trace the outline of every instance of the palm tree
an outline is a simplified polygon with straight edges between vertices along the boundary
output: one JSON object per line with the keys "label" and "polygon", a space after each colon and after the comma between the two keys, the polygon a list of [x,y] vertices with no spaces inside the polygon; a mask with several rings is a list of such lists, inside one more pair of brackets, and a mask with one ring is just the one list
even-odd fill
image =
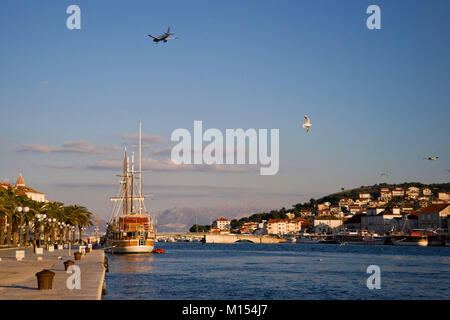
{"label": "palm tree", "polygon": [[[86,207],[77,205],[72,205],[66,208],[68,215],[68,223],[77,228],[79,233],[78,236],[78,241],[81,242],[82,236],[82,231],[84,227],[91,226],[93,225],[92,218],[92,214]],[[74,229],[72,237],[72,241],[75,241],[75,231]]]}
{"label": "palm tree", "polygon": [[[52,242],[56,242],[57,236],[59,232],[59,239],[61,244],[65,236],[67,241],[70,235],[69,225],[74,227],[72,235],[72,242],[75,242],[75,233],[77,227],[79,232],[79,240],[81,241],[83,228],[93,225],[92,218],[92,214],[86,207],[75,205],[64,207],[64,204],[60,202],[52,202],[46,203],[33,201],[23,194],[18,194],[14,188],[11,187],[5,190],[0,188],[0,245],[4,244],[11,245],[11,242],[28,245],[30,228],[32,225],[34,230],[34,240],[38,238],[39,229],[44,221],[38,222],[36,218],[38,214],[46,214],[46,224],[44,224],[44,243],[46,243],[48,234],[51,235]],[[16,212],[16,208],[19,207],[28,207],[29,211]],[[6,236],[4,230],[7,222],[7,229]],[[25,225],[25,231],[22,230]]]}
{"label": "palm tree", "polygon": [[[64,204],[60,202],[48,202],[44,207],[45,213],[47,217],[47,222],[46,229],[45,229],[50,236],[51,237],[51,241],[53,244],[56,243],[56,234],[58,230],[58,227],[57,222],[61,222],[64,218]],[[47,239],[47,237],[44,238]]]}
{"label": "palm tree", "polygon": [[3,245],[5,242],[5,228],[7,219],[7,215],[5,211],[5,205],[4,196],[5,190],[4,192],[3,188],[0,188],[0,245]]}
{"label": "palm tree", "polygon": [[7,230],[6,239],[6,243],[8,246],[11,245],[11,241],[13,237],[13,225],[16,219],[15,215],[16,215],[15,209],[18,205],[17,196],[16,192],[11,188],[6,189],[8,190],[3,191],[1,199],[2,205],[1,205],[4,215],[6,215]]}

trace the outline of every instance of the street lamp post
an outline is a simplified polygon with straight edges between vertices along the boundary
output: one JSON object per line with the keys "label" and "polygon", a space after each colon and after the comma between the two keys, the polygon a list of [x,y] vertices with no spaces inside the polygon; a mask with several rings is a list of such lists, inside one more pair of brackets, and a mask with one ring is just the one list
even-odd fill
{"label": "street lamp post", "polygon": [[29,212],[29,208],[27,207],[23,207],[23,209],[21,206],[17,207],[16,206],[15,210],[20,216],[20,222],[19,226],[18,245],[20,246],[22,241],[23,233],[23,213],[25,213]]}
{"label": "street lamp post", "polygon": [[70,235],[71,225],[69,224],[65,225],[67,226],[68,237],[69,243],[69,256],[71,256],[71,240]]}

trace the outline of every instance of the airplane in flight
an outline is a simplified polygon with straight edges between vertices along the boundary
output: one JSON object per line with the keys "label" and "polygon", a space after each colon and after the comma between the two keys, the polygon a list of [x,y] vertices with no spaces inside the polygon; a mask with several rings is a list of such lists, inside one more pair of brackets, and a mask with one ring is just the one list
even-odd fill
{"label": "airplane in flight", "polygon": [[177,37],[169,37],[175,33],[170,33],[170,28],[169,26],[167,31],[162,35],[158,37],[153,36],[149,34],[147,35],[152,38],[154,42],[158,42],[163,41],[165,44],[167,41],[168,40],[177,39]]}

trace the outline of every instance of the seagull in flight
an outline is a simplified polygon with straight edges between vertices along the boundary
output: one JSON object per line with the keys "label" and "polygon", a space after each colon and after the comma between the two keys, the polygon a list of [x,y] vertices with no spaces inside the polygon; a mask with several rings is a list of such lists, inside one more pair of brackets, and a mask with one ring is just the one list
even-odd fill
{"label": "seagull in flight", "polygon": [[423,159],[428,160],[432,160],[430,161],[436,160],[440,157],[436,156],[437,157],[431,157],[432,156]]}
{"label": "seagull in flight", "polygon": [[306,115],[304,115],[305,121],[305,123],[301,126],[304,128],[306,128],[308,133],[309,133],[312,125],[310,122],[310,120],[308,116]]}

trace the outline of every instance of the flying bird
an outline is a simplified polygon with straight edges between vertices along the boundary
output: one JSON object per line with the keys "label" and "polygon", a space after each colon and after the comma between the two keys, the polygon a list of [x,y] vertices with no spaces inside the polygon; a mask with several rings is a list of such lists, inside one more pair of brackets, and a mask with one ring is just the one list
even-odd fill
{"label": "flying bird", "polygon": [[304,128],[306,128],[308,133],[310,132],[311,127],[312,123],[311,125],[310,120],[308,116],[306,115],[304,115],[305,121],[305,123],[301,126]]}
{"label": "flying bird", "polygon": [[423,159],[428,160],[432,160],[430,161],[436,160],[440,157],[437,156],[435,157],[428,157]]}
{"label": "flying bird", "polygon": [[381,173],[380,177],[382,177],[383,179],[383,177],[387,178],[390,176],[386,173]]}

